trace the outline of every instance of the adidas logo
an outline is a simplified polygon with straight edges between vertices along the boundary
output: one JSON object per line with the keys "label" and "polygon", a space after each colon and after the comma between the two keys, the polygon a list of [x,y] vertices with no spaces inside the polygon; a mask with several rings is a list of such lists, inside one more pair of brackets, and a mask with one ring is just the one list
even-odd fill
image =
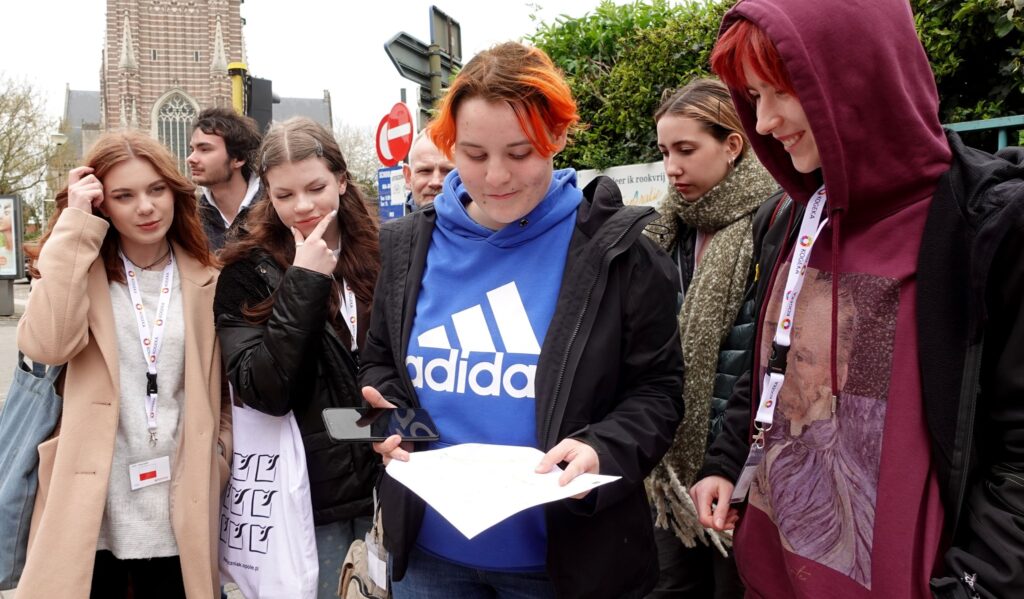
{"label": "adidas logo", "polygon": [[[488,326],[482,303],[450,315],[458,345],[453,347],[445,325],[437,326],[419,335],[416,339],[421,349],[447,350],[447,355],[429,360],[423,356],[409,355],[405,361],[415,388],[428,388],[435,391],[461,394],[467,392],[486,397],[534,398],[534,382],[540,347],[515,282],[511,282],[486,293],[487,303],[493,316],[504,351],[498,351]],[[534,356],[524,363],[521,357],[511,364],[508,354]],[[485,356],[472,357],[472,352]]]}

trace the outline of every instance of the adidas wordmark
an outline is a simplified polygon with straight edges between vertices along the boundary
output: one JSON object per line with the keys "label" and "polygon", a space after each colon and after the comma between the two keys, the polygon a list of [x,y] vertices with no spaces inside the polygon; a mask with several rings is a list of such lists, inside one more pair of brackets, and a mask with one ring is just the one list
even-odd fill
{"label": "adidas wordmark", "polygon": [[[452,314],[451,318],[458,344],[454,347],[450,342],[446,327],[442,325],[426,331],[417,337],[420,348],[448,350],[448,356],[427,360],[423,356],[409,355],[406,361],[414,386],[420,389],[426,387],[437,392],[466,393],[467,389],[479,396],[522,398],[534,399],[534,383],[536,368],[536,358],[532,358],[532,363],[506,363],[508,354],[539,356],[540,347],[515,282],[510,282],[486,293],[487,301],[494,317],[505,352],[498,352],[484,315],[482,303]],[[490,358],[470,363],[470,353],[490,354]]]}

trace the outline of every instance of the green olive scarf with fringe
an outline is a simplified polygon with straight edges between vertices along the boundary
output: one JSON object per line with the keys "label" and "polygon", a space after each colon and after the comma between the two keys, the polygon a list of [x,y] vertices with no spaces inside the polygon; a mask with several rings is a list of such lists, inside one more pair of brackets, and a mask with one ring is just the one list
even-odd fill
{"label": "green olive scarf with fringe", "polygon": [[777,189],[777,184],[752,154],[748,155],[717,185],[695,202],[687,202],[672,187],[661,206],[662,217],[659,221],[666,232],[655,238],[670,255],[678,242],[680,224],[712,235],[706,244],[685,296],[679,316],[679,322],[686,377],[683,396],[685,416],[677,431],[673,445],[646,482],[648,493],[657,510],[656,525],[673,531],[687,547],[693,547],[697,541],[711,542],[723,552],[731,542],[731,535],[721,535],[699,525],[695,507],[687,493],[701,467],[707,447],[711,400],[721,344],[732,328],[746,291],[753,255],[752,225],[754,213]]}

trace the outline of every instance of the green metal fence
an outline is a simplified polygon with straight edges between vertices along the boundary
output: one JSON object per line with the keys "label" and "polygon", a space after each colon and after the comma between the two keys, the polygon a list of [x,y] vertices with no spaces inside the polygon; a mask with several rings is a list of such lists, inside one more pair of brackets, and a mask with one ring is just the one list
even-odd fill
{"label": "green metal fence", "polygon": [[[1024,115],[1013,116],[963,122],[943,125],[946,127],[958,132],[997,130],[998,134],[998,148],[1001,149],[1007,146],[1009,142],[1009,132],[1024,129]],[[1014,138],[1015,146],[1018,138]]]}

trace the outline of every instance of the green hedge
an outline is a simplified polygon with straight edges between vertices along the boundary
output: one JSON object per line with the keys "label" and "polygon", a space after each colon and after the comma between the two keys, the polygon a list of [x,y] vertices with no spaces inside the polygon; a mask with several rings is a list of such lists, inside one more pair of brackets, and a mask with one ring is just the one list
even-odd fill
{"label": "green hedge", "polygon": [[[665,89],[679,87],[696,77],[708,74],[708,60],[723,15],[736,0],[701,0],[675,5],[659,0],[617,6],[606,0],[590,13],[578,18],[564,16],[543,25],[527,40],[546,51],[565,72],[578,103],[584,127],[557,160],[559,166],[594,168],[659,160],[652,116]],[[1024,113],[1024,0],[911,0],[918,30],[934,69],[941,100],[940,117],[945,123]]]}

